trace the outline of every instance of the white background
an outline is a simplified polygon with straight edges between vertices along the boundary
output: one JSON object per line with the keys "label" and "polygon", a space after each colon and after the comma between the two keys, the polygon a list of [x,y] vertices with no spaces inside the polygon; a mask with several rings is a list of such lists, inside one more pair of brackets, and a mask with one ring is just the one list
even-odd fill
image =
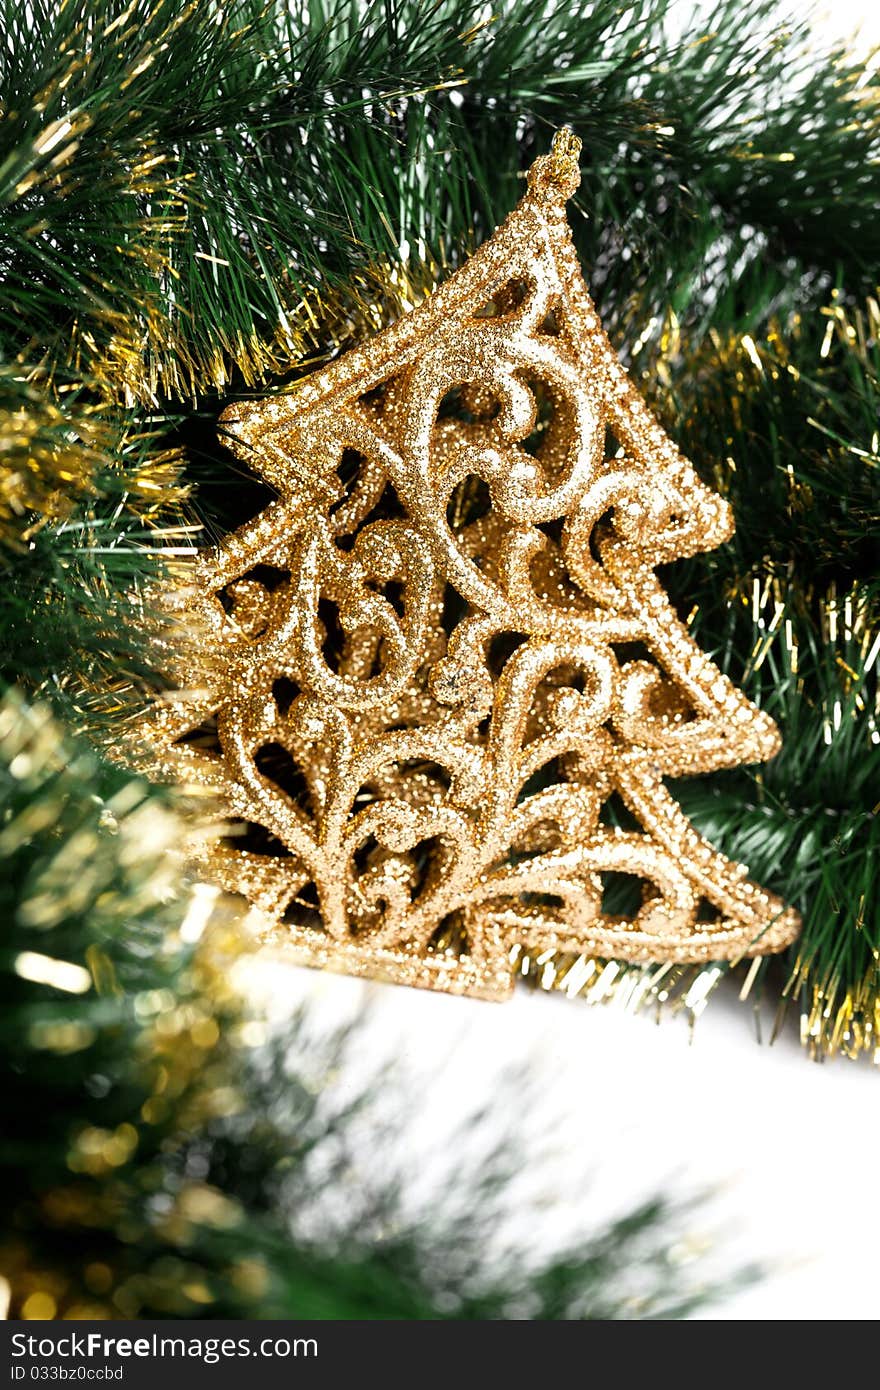
{"label": "white background", "polygon": [[[530,1194],[518,1221],[528,1220],[531,1244],[543,1251],[660,1191],[685,1197],[711,1188],[710,1199],[681,1233],[698,1243],[708,1236],[723,1266],[760,1261],[770,1268],[765,1280],[712,1308],[707,1316],[724,1319],[874,1319],[879,1311],[875,1265],[880,1238],[880,1207],[875,1190],[880,1133],[876,1067],[843,1059],[811,1064],[790,1032],[771,1046],[756,1043],[751,1007],[717,993],[692,1033],[682,1017],[656,1022],[620,1009],[519,990],[509,1004],[491,1004],[264,963],[245,966],[245,982],[252,995],[269,999],[276,1018],[306,1001],[321,1028],[359,1016],[356,1033],[358,1056],[335,1083],[357,1093],[359,1081],[391,1062],[385,1104],[405,1126],[394,1156],[407,1159],[406,1184],[431,1201],[457,1184],[461,1132],[476,1109],[488,1103],[497,1109],[476,1139],[499,1138],[523,1150]],[[529,1073],[530,1085],[519,1092],[508,1076],[518,1069]],[[371,1180],[367,1170],[351,1181]]]}

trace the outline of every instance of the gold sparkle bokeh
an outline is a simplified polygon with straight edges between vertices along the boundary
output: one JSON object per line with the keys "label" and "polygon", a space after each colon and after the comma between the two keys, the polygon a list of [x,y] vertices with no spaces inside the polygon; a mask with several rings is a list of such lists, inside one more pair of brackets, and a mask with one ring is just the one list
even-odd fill
{"label": "gold sparkle bokeh", "polygon": [[[767,759],[780,746],[776,728],[701,651],[672,608],[654,572],[657,565],[716,547],[733,531],[729,506],[703,484],[648,410],[613,350],[584,285],[565,218],[565,203],[579,185],[578,140],[562,131],[529,171],[527,192],[514,212],[466,264],[411,313],[281,396],[231,407],[223,418],[239,455],[277,491],[279,499],[201,560],[189,594],[176,600],[208,636],[210,668],[182,655],[175,673],[181,690],[146,715],[142,729],[160,772],[218,794],[239,833],[203,850],[205,868],[222,886],[245,895],[270,920],[264,937],[308,963],[485,997],[509,993],[521,953],[573,952],[635,963],[705,964],[780,951],[798,935],[799,917],[708,844],[688,822],[662,780]],[[639,904],[626,912],[613,905],[624,888],[636,886]]]}

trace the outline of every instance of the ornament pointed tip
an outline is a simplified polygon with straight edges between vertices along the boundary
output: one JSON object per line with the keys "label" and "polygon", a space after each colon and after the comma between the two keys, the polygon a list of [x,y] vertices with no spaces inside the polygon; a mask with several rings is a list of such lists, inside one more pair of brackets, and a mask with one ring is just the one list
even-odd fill
{"label": "ornament pointed tip", "polygon": [[569,127],[563,127],[555,133],[549,154],[537,157],[528,171],[528,182],[530,191],[533,195],[552,202],[564,202],[576,192],[581,178],[579,163],[581,141]]}

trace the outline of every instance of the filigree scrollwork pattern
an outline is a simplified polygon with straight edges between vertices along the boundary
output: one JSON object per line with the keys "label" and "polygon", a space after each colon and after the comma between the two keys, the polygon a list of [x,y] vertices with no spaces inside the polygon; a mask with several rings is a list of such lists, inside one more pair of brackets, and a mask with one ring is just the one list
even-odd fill
{"label": "filigree scrollwork pattern", "polygon": [[662,779],[768,758],[779,746],[775,727],[696,646],[656,579],[655,566],[723,543],[733,529],[728,505],[704,486],[647,410],[603,332],[572,251],[563,205],[578,183],[576,140],[564,133],[530,171],[527,194],[506,222],[435,294],[398,323],[281,396],[231,406],[223,420],[236,449],[279,492],[278,500],[201,561],[188,601],[220,653],[209,679],[193,660],[178,671],[182,690],[144,721],[159,769],[217,792],[236,831],[205,852],[206,867],[222,884],[249,897],[273,924],[268,934],[309,962],[494,998],[511,988],[510,948],[577,951],[637,962],[734,959],[779,950],[798,933],[798,917],[708,844],[685,819]]}

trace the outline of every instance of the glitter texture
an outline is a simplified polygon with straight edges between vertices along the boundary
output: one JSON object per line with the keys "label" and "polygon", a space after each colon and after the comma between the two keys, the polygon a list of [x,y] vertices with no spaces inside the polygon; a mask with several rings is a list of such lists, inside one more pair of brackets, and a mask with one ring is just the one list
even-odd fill
{"label": "glitter texture", "polygon": [[[535,160],[522,203],[471,260],[413,312],[282,396],[234,405],[223,417],[239,455],[278,492],[278,500],[202,560],[185,607],[207,627],[220,657],[212,677],[181,660],[181,693],[152,710],[145,727],[162,772],[216,792],[241,832],[202,852],[212,878],[249,899],[271,920],[265,936],[309,964],[486,997],[509,993],[521,952],[570,951],[631,962],[705,963],[779,951],[798,935],[799,917],[711,847],[684,817],[662,780],[770,758],[780,746],[776,728],[697,647],[654,575],[656,565],[716,547],[732,534],[731,509],[702,483],[647,409],[610,345],[582,280],[565,218],[565,201],[579,186],[578,140],[560,131],[549,155]],[[629,884],[639,890],[633,911],[614,911],[614,892]]]}

